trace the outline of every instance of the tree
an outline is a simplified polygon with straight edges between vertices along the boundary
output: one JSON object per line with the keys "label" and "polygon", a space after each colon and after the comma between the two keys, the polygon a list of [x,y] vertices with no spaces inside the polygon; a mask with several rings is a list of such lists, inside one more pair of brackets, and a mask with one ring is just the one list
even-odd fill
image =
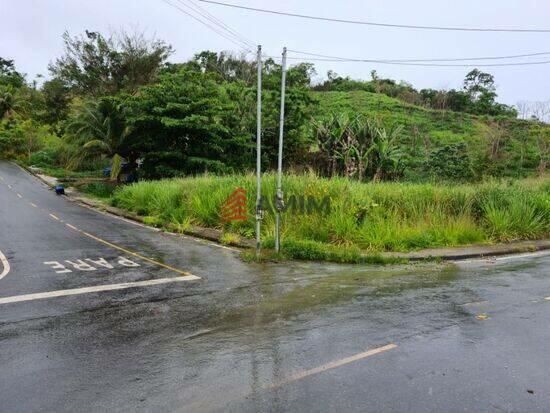
{"label": "tree", "polygon": [[112,95],[122,91],[134,93],[140,85],[147,84],[154,80],[173,49],[162,41],[154,39],[148,40],[141,34],[137,33],[129,34],[124,32],[107,38],[98,32],[86,31],[84,35],[71,37],[66,31],[63,35],[65,50],[64,55],[49,66],[49,70],[53,76],[63,81],[65,85],[77,93],[96,97],[106,95]]}
{"label": "tree", "polygon": [[401,163],[400,165],[401,152],[396,145],[396,141],[402,130],[401,125],[388,130],[384,128],[378,128],[376,133],[374,135],[374,140],[371,149],[374,155],[373,160],[373,164],[375,172],[372,180],[376,182],[400,173]]}
{"label": "tree", "polygon": [[194,60],[199,66],[203,73],[213,73],[217,75],[219,79],[226,82],[241,81],[250,86],[256,82],[257,72],[256,61],[247,61],[244,54],[237,56],[229,52],[222,52],[218,53],[210,51],[204,51],[194,56]]}
{"label": "tree", "polygon": [[17,115],[22,115],[25,110],[27,109],[28,105],[22,94],[19,89],[17,89],[11,85],[0,85],[0,119],[5,118],[11,118]]}
{"label": "tree", "polygon": [[426,165],[431,174],[438,179],[447,179],[461,181],[467,180],[471,178],[473,174],[470,158],[468,154],[468,148],[464,142],[458,142],[444,145],[431,151],[428,159]]}
{"label": "tree", "polygon": [[[301,64],[289,68],[287,72],[287,83],[285,101],[284,149],[284,160],[285,164],[300,162],[309,146],[309,127],[314,100],[309,89],[313,68],[311,64]],[[264,162],[266,167],[275,168],[277,164],[281,89],[281,67],[272,60],[266,62],[263,78],[263,90],[262,94],[263,110],[262,129]],[[255,124],[256,120],[254,111],[252,110],[253,116],[247,119],[250,135],[255,135]],[[252,109],[255,109],[255,100],[246,104]],[[253,98],[255,98],[255,90],[251,90]]]}
{"label": "tree", "polygon": [[464,81],[463,88],[464,92],[470,97],[470,106],[467,111],[477,114],[484,114],[497,116],[500,115],[515,117],[517,116],[517,112],[515,108],[507,105],[496,103],[495,99],[497,96],[494,78],[491,74],[483,72],[475,68],[467,74]]}
{"label": "tree", "polygon": [[539,150],[539,160],[538,171],[541,176],[545,174],[549,161],[550,163],[550,126],[545,124],[536,124],[531,127],[530,134],[536,138],[537,145]]}
{"label": "tree", "polygon": [[337,115],[332,113],[328,118],[315,122],[317,142],[320,149],[325,155],[329,165],[329,176],[333,177],[338,174],[338,159],[342,159],[340,147],[348,131],[350,120],[346,113]]}
{"label": "tree", "polygon": [[221,172],[232,166],[242,166],[243,155],[247,152],[249,137],[232,132],[228,125],[236,124],[234,104],[228,97],[227,91],[217,83],[215,75],[183,66],[177,73],[164,73],[156,84],[141,88],[139,93],[130,99],[131,109],[130,124],[134,131],[135,141],[134,148],[144,156],[143,167],[149,177],[202,172],[215,169],[214,172]]}
{"label": "tree", "polygon": [[521,119],[534,119],[541,122],[550,123],[550,101],[539,101],[531,102],[521,101],[516,104]]}
{"label": "tree", "polygon": [[0,86],[11,86],[14,88],[18,88],[22,87],[25,83],[25,76],[19,72],[15,68],[14,61],[6,59],[0,57]]}
{"label": "tree", "polygon": [[24,89],[27,88],[24,75],[16,71],[14,62],[0,57],[0,120],[4,118],[12,118],[17,115],[21,115],[28,109],[28,105],[24,95]]}
{"label": "tree", "polygon": [[472,69],[466,76],[464,81],[463,88],[470,96],[474,102],[479,100],[482,96],[486,95],[494,98],[496,95],[495,91],[494,78],[491,74],[483,72],[477,69]]}
{"label": "tree", "polygon": [[64,82],[57,78],[45,81],[41,89],[44,101],[44,110],[40,117],[43,122],[52,125],[56,125],[57,123],[66,119],[68,114],[71,97],[70,98],[69,89]]}
{"label": "tree", "polygon": [[76,166],[86,159],[94,158],[109,157],[112,163],[111,178],[116,180],[120,172],[121,159],[127,159],[132,165],[137,160],[137,153],[132,150],[130,139],[131,133],[126,123],[127,111],[125,104],[118,99],[105,97],[95,101],[88,101],[76,107],[69,120],[67,127],[67,141],[77,146],[78,150],[73,159],[72,166]]}
{"label": "tree", "polygon": [[371,120],[359,116],[352,125],[351,128],[351,133],[353,137],[353,141],[352,145],[357,162],[358,176],[359,181],[363,180],[370,162],[370,158],[376,148],[373,144],[378,137],[380,130]]}

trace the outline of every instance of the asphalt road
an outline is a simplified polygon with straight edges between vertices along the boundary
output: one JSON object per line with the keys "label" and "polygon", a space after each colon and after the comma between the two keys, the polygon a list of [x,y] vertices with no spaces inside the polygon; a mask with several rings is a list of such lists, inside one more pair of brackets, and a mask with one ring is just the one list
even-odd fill
{"label": "asphalt road", "polygon": [[456,264],[420,264],[395,267],[325,265],[316,263],[272,264],[244,264],[235,251],[199,240],[167,234],[88,209],[59,197],[15,165],[0,161],[0,399],[0,412],[151,411],[342,411],[546,412],[550,410],[550,255],[545,253]]}

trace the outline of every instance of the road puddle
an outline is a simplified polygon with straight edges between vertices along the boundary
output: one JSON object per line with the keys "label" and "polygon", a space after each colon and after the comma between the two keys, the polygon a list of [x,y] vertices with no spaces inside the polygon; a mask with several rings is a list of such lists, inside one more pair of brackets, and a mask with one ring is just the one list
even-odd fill
{"label": "road puddle", "polygon": [[452,264],[418,264],[398,267],[347,268],[324,276],[312,275],[301,278],[288,279],[284,282],[272,279],[266,280],[250,288],[249,292],[253,295],[254,303],[246,306],[224,310],[210,321],[218,327],[230,330],[241,327],[266,324],[279,320],[286,320],[304,313],[328,308],[349,302],[359,297],[379,300],[386,296],[402,294],[408,290],[415,290],[435,287],[455,280],[459,270]]}

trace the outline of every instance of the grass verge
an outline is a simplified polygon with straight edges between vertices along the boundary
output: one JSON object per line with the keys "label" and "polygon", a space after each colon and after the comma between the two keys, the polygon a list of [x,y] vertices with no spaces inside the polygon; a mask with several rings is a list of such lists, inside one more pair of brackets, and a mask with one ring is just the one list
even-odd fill
{"label": "grass verge", "polygon": [[[284,178],[285,197],[294,196],[298,201],[283,214],[283,253],[287,258],[344,262],[378,261],[377,253],[385,251],[413,251],[418,249],[490,243],[526,239],[544,238],[550,236],[550,179],[546,178],[510,181],[491,181],[480,184],[448,185],[401,183],[358,183],[341,178],[326,179],[311,175],[289,175]],[[222,229],[231,236],[223,240],[228,243],[237,236],[252,238],[254,231],[255,177],[250,175],[214,176],[201,176],[140,183],[119,188],[111,199],[115,206],[155,219],[155,225],[197,225]],[[226,223],[221,222],[221,209],[227,197],[239,186],[247,191],[247,209],[249,220]],[[263,222],[263,246],[269,249],[274,244],[272,202],[267,202],[268,209]],[[267,174],[263,179],[264,197],[275,192],[275,176]],[[324,199],[329,199],[330,211],[309,208],[310,198],[319,204]],[[365,259],[365,252],[374,258]]]}

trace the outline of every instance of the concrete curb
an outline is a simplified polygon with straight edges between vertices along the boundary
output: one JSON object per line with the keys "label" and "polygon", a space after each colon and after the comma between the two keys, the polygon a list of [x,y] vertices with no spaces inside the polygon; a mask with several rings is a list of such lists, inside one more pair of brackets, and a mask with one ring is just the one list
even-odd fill
{"label": "concrete curb", "polygon": [[[74,190],[68,189],[65,195],[70,201],[80,203],[89,207],[107,212],[113,215],[125,218],[146,225],[143,217],[128,211],[108,205],[100,201],[85,197],[84,195]],[[187,229],[183,231],[179,231],[173,224],[169,224],[167,229],[175,233],[179,233],[202,239],[208,240],[219,244],[223,231],[215,229],[200,227],[192,225]],[[31,169],[17,164],[21,168],[32,175],[51,188],[55,186],[60,181],[56,178],[41,174]],[[229,244],[230,246],[245,249],[251,248],[255,246],[255,242],[252,240],[242,239],[238,242]]]}
{"label": "concrete curb", "polygon": [[[143,217],[131,212],[118,208],[107,205],[100,201],[84,197],[80,193],[74,192],[67,193],[67,197],[74,201],[95,209],[100,209],[114,215],[138,222],[146,225]],[[168,224],[167,229],[175,233],[179,233],[214,242],[220,243],[220,239],[223,234],[221,230],[200,227],[191,225],[188,229],[180,231],[172,224]],[[229,246],[241,248],[250,248],[255,245],[253,241],[244,239],[237,243],[231,243]]]}
{"label": "concrete curb", "polygon": [[491,245],[477,245],[460,247],[433,249],[429,249],[408,253],[382,253],[382,257],[402,259],[410,261],[420,261],[435,260],[454,261],[501,256],[534,252],[548,250],[550,250],[550,240],[546,239],[544,240],[520,241],[503,244]]}
{"label": "concrete curb", "polygon": [[[388,252],[377,253],[382,257],[416,262],[421,261],[432,261],[436,260],[453,261],[509,255],[550,250],[550,239],[542,240],[520,241],[503,244],[491,245],[476,245],[460,247],[428,249],[408,253]],[[131,212],[107,205],[100,201],[88,198],[75,191],[68,191],[66,196],[73,201],[78,202],[92,208],[103,210],[111,214],[135,221],[144,224],[144,218]],[[190,226],[183,234],[219,243],[223,232],[220,230],[195,226]],[[39,179],[48,186],[53,187],[58,179],[36,173],[28,168],[20,166],[25,170]],[[244,249],[253,248],[255,244],[254,240],[243,239],[239,242],[230,245]],[[174,232],[179,232],[173,225],[169,225],[168,229]],[[365,258],[370,254],[364,254]]]}

